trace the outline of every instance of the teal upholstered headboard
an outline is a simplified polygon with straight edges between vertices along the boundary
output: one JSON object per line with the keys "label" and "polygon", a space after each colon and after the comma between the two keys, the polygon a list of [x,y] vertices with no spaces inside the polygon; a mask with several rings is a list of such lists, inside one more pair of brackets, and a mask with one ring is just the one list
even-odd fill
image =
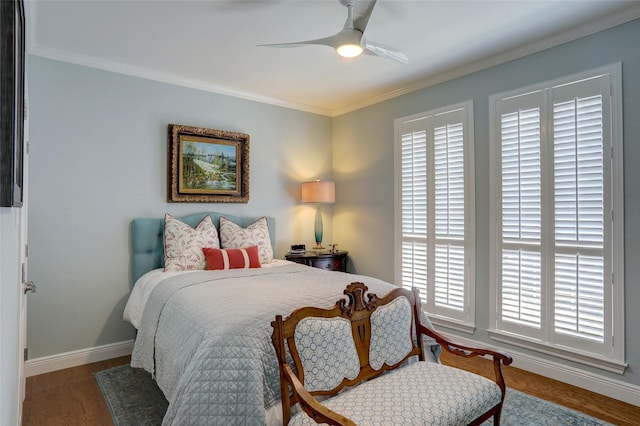
{"label": "teal upholstered headboard", "polygon": [[[132,221],[131,235],[132,239],[132,282],[135,283],[142,275],[151,270],[163,267],[164,263],[164,245],[163,241],[164,225],[164,217],[160,218],[137,218]],[[207,215],[211,216],[215,225],[219,230],[219,219],[221,215],[244,228],[262,216],[252,217],[239,217],[227,214],[213,212],[197,213],[177,218],[186,223],[194,227]],[[270,237],[272,246],[275,246],[275,218],[267,217]]]}

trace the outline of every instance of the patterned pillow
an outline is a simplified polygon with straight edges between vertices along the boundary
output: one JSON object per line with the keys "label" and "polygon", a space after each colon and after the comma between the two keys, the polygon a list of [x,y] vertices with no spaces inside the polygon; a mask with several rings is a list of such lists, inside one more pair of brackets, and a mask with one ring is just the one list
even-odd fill
{"label": "patterned pillow", "polygon": [[260,268],[261,266],[259,259],[258,250],[258,246],[250,246],[252,247],[237,249],[229,249],[203,248],[203,251],[206,258],[206,270],[212,270],[235,269]]}
{"label": "patterned pillow", "polygon": [[168,214],[165,214],[164,237],[164,244],[165,258],[164,271],[202,270],[206,267],[205,257],[203,251],[203,247],[219,248],[218,234],[216,229],[210,216],[206,215],[195,228],[183,222]]}
{"label": "patterned pillow", "polygon": [[233,248],[245,248],[257,245],[261,264],[269,263],[273,261],[273,254],[267,221],[266,217],[260,218],[244,228],[221,216],[220,219],[220,241],[222,249]]}

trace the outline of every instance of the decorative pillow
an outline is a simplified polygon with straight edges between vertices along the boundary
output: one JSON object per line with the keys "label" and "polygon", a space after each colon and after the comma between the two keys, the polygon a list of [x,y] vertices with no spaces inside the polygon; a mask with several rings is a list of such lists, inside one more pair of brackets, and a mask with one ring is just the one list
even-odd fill
{"label": "decorative pillow", "polygon": [[210,215],[206,215],[195,228],[183,222],[168,214],[165,214],[164,239],[165,260],[164,271],[203,270],[206,265],[203,248],[207,247],[214,248],[219,248],[218,234]]}
{"label": "decorative pillow", "polygon": [[233,249],[202,248],[206,259],[206,269],[209,270],[236,269],[257,268],[261,268],[257,246],[252,246],[247,248]]}
{"label": "decorative pillow", "polygon": [[271,244],[267,220],[265,217],[260,218],[244,228],[221,216],[220,219],[220,241],[222,249],[235,248],[245,248],[257,245],[261,264],[269,263],[273,261],[273,250]]}

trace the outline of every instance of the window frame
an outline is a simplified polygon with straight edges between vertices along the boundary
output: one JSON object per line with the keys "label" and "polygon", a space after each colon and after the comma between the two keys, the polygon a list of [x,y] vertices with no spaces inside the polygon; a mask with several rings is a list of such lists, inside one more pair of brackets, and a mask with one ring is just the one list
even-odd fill
{"label": "window frame", "polygon": [[[475,168],[473,106],[473,100],[463,102],[400,118],[394,119],[394,163],[395,167],[394,184],[395,191],[394,204],[394,243],[395,247],[394,272],[395,281],[402,286],[403,260],[402,186],[402,125],[421,120],[427,120],[427,145],[433,154],[434,140],[434,131],[442,122],[442,118],[449,114],[463,116],[464,192],[464,305],[463,310],[454,317],[447,315],[447,309],[432,309],[432,304],[423,302],[422,307],[428,314],[432,323],[472,334],[475,330],[475,240],[476,236],[475,223]],[[435,193],[431,201],[427,201],[427,222],[434,222],[434,225],[428,224],[426,242],[435,249],[434,235],[435,222],[429,218],[435,216],[434,206],[429,203],[435,203]],[[434,193],[433,179],[427,179],[427,193]],[[427,159],[428,168],[434,176],[433,156]],[[432,278],[435,272],[433,262],[428,265],[428,273]],[[427,291],[433,294],[434,283],[428,281],[427,286],[432,288]]]}
{"label": "window frame", "polygon": [[[624,294],[624,216],[621,64],[617,63],[541,83],[490,96],[489,100],[490,120],[489,138],[490,152],[490,216],[492,220],[490,224],[490,298],[491,302],[489,333],[492,339],[527,348],[621,374],[625,371]],[[603,153],[604,184],[606,188],[603,201],[605,220],[610,220],[610,232],[604,231],[605,239],[603,247],[605,274],[612,274],[604,281],[612,284],[605,290],[605,322],[608,314],[610,323],[604,330],[610,330],[611,336],[605,336],[605,341],[595,352],[589,344],[568,346],[568,338],[553,336],[554,320],[551,316],[553,312],[554,294],[552,268],[544,263],[552,263],[556,254],[554,232],[554,162],[553,107],[557,104],[552,97],[554,90],[563,90],[573,84],[607,75],[609,98],[603,100],[603,120],[608,123],[603,127],[605,131]],[[501,118],[498,111],[498,103],[519,97],[540,95],[541,145],[540,151],[542,200],[541,217],[542,288],[541,305],[548,304],[542,311],[540,335],[531,332],[523,336],[515,326],[503,327],[501,323],[500,286],[502,246],[501,149]]]}

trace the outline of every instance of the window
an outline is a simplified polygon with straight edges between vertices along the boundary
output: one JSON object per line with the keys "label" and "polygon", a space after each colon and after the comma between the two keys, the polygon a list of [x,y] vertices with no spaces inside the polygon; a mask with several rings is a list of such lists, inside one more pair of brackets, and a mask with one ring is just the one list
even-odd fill
{"label": "window", "polygon": [[395,120],[396,170],[396,252],[400,257],[396,263],[396,281],[408,288],[417,287],[420,291],[423,305],[434,323],[456,328],[468,332],[473,332],[474,322],[474,252],[475,244],[473,144],[472,118],[473,114],[472,101],[454,106]]}
{"label": "window", "polygon": [[581,75],[490,98],[492,133],[490,138],[492,183],[491,213],[493,238],[491,272],[492,298],[490,331],[493,338],[541,350],[621,373],[624,369],[623,224],[620,66],[611,66]]}

